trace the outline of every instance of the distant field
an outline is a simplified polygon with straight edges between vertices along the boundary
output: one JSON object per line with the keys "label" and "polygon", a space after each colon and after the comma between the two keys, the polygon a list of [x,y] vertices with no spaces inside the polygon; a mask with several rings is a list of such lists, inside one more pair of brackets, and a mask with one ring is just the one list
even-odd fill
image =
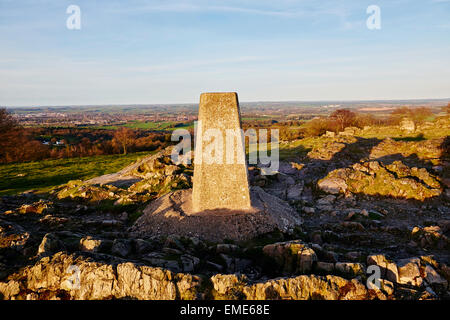
{"label": "distant field", "polygon": [[71,180],[79,179],[84,180],[105,174],[116,172],[135,161],[139,158],[155,152],[140,152],[126,155],[111,155],[64,159],[38,161],[34,162],[0,165],[0,195],[7,195],[19,193],[28,190],[48,191],[54,187],[65,183]]}
{"label": "distant field", "polygon": [[125,127],[130,128],[136,130],[144,130],[165,131],[172,131],[176,129],[189,129],[194,127],[194,123],[189,123],[180,125],[174,128],[173,126],[177,124],[177,122],[166,121],[164,122],[148,122],[135,121],[120,125],[114,125],[96,126],[90,128],[99,129],[107,129],[111,130],[117,129],[121,127]]}
{"label": "distant field", "polygon": [[254,121],[267,120],[271,120],[276,117],[261,116],[259,117],[254,116],[256,117],[242,117],[241,120],[244,121]]}

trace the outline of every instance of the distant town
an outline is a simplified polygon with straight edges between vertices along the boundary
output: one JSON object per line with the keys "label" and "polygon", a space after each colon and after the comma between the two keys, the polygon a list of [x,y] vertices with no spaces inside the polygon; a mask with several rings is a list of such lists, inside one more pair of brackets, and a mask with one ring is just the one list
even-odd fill
{"label": "distant town", "polygon": [[[113,126],[121,125],[132,122],[191,122],[196,120],[198,105],[194,104],[175,104],[173,105],[117,105],[95,106],[62,106],[6,107],[23,126],[64,127],[90,127]],[[321,102],[249,102],[241,103],[242,118],[271,118],[283,120],[306,120],[331,113],[337,109],[353,109],[359,112],[383,115],[398,107],[428,107],[438,112],[441,107],[446,105],[450,99],[435,99],[431,100],[404,100],[382,101],[355,101]]]}

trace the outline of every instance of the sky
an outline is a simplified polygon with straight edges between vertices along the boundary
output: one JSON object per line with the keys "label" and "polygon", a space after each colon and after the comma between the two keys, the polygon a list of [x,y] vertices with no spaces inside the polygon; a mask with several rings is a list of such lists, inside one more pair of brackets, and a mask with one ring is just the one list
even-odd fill
{"label": "sky", "polygon": [[[201,92],[236,91],[241,101],[301,101],[409,99],[450,98],[450,0],[182,0],[0,0],[0,106],[39,106],[129,104],[196,103]],[[380,7],[380,29],[369,30],[366,21],[372,15],[366,11],[371,4]],[[71,14],[66,11],[71,4],[80,7],[80,30],[66,28]]]}

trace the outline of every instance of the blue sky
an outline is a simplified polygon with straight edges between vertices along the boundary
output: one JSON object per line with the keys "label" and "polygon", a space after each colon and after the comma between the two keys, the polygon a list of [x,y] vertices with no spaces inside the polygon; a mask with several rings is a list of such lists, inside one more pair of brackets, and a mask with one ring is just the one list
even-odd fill
{"label": "blue sky", "polygon": [[[217,91],[237,91],[241,101],[402,99],[450,98],[450,0],[352,0],[233,0],[229,1],[209,0],[127,0],[0,0],[0,106],[168,103],[198,102],[200,92]],[[81,8],[81,30],[66,29],[67,7],[74,4]],[[381,30],[369,30],[366,26],[368,5],[378,5],[381,9]]]}

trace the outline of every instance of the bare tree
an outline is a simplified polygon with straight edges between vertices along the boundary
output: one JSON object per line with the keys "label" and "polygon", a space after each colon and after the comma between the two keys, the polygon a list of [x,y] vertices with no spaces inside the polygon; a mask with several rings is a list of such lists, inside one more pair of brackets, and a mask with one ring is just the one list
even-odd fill
{"label": "bare tree", "polygon": [[413,111],[413,120],[416,124],[424,122],[426,119],[434,115],[430,108],[426,107],[418,107],[420,108],[415,108]]}
{"label": "bare tree", "polygon": [[5,108],[1,108],[0,111],[0,134],[2,134],[11,130],[17,126],[17,122],[12,116]]}
{"label": "bare tree", "polygon": [[450,102],[446,105],[448,106],[446,106],[441,109],[449,115],[450,115]]}
{"label": "bare tree", "polygon": [[407,107],[401,107],[396,109],[391,112],[391,119],[395,123],[399,123],[405,118],[409,119],[413,121],[415,125],[419,124],[426,120],[429,117],[433,115],[433,113],[430,108],[426,107],[409,108]]}
{"label": "bare tree", "polygon": [[333,112],[330,116],[330,118],[336,122],[338,129],[338,131],[342,131],[347,127],[353,125],[354,121],[355,121],[356,115],[355,113],[347,109],[340,109]]}
{"label": "bare tree", "polygon": [[19,136],[15,133],[17,130],[18,126],[17,122],[8,111],[3,107],[0,111],[0,158],[1,162],[6,162],[10,155],[14,146],[17,145],[17,141]]}
{"label": "bare tree", "polygon": [[123,127],[124,128],[117,129],[114,134],[113,141],[115,144],[120,145],[123,151],[123,154],[126,155],[128,150],[128,147],[134,144],[134,141],[136,137],[135,132],[129,128]]}

